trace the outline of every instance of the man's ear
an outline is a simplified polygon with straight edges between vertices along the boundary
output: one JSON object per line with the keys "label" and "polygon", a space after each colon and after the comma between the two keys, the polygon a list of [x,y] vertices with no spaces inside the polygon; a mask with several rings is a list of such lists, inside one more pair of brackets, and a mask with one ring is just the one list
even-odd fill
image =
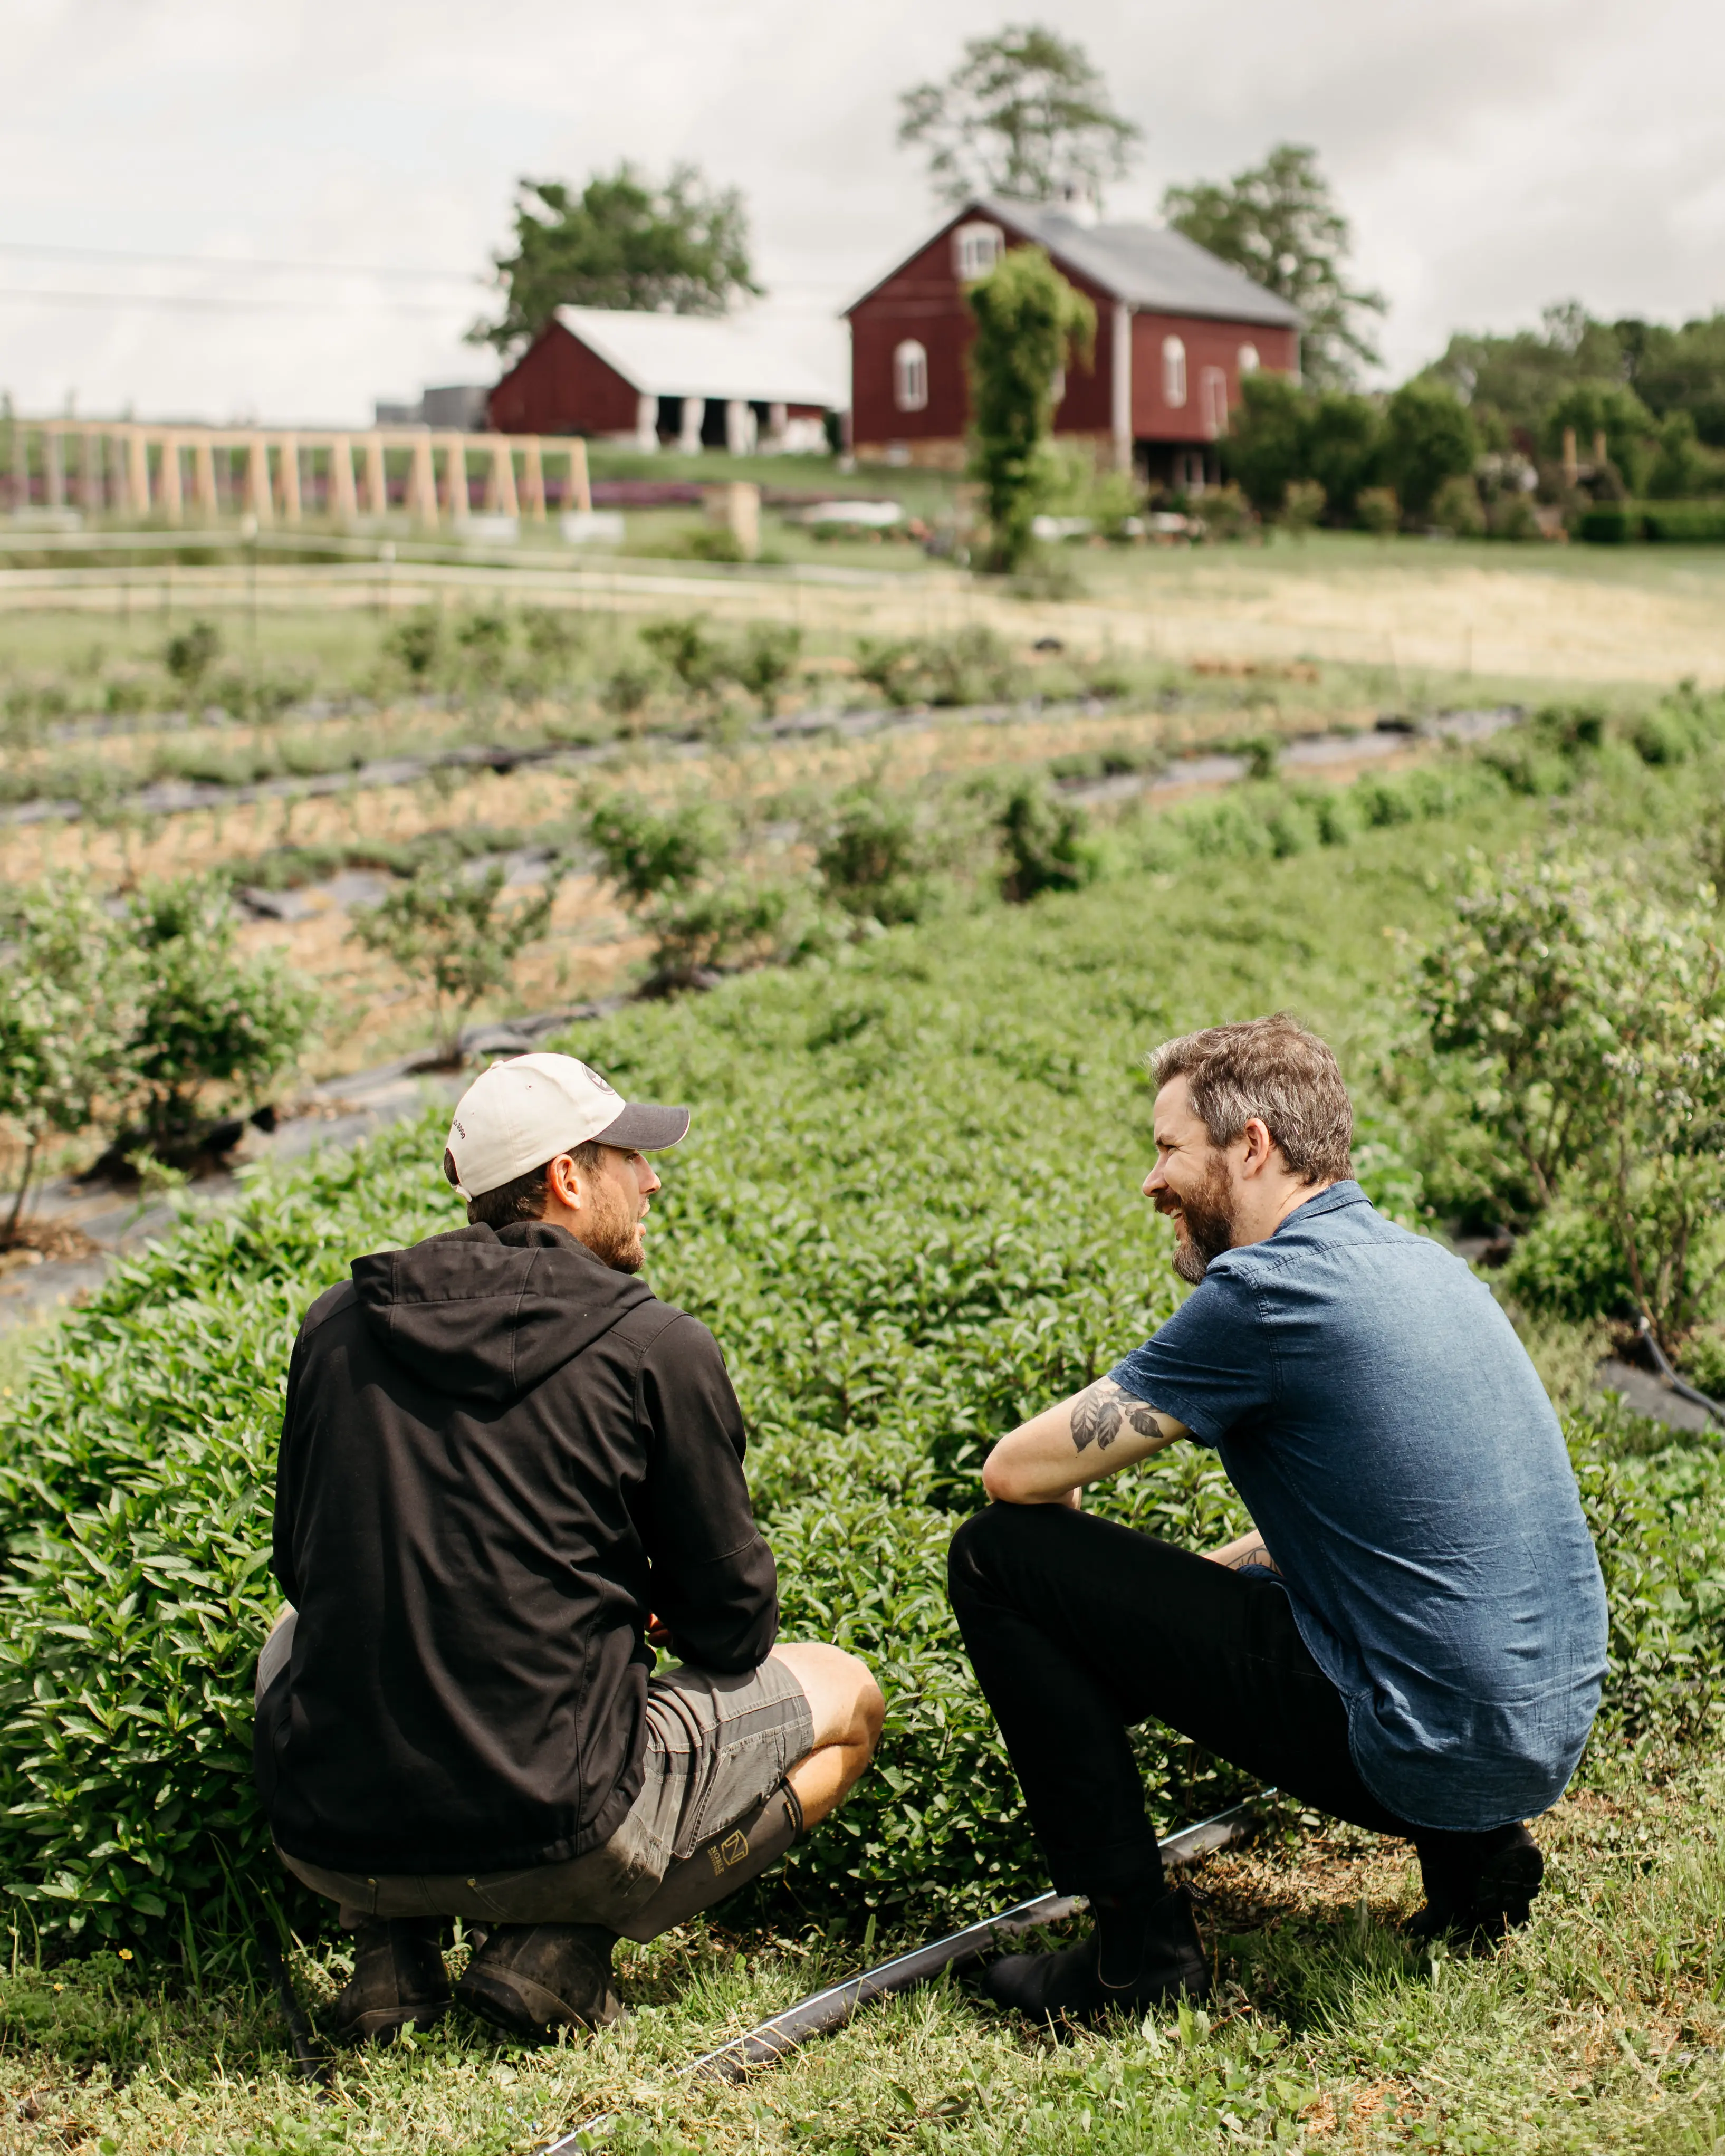
{"label": "man's ear", "polygon": [[1260,1173],[1269,1165],[1277,1149],[1276,1142],[1261,1119],[1253,1116],[1247,1120],[1243,1134],[1248,1147],[1246,1159],[1243,1165],[1245,1173],[1250,1174]]}

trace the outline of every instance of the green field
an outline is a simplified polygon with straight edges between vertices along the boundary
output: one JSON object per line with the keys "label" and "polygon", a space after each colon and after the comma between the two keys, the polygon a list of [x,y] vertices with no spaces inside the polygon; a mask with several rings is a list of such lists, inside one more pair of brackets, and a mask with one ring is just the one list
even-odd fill
{"label": "green field", "polygon": [[[1612,1598],[1613,1671],[1594,1744],[1573,1794],[1541,1829],[1553,1881],[1528,1931],[1487,1962],[1416,1958],[1393,1928],[1417,1897],[1406,1851],[1287,1815],[1255,1854],[1213,1861],[1199,1878],[1219,1984],[1211,2009],[1055,2044],[985,2012],[959,1985],[871,2010],[843,2035],[742,2088],[678,2089],[678,2063],[860,1960],[1040,1886],[1007,1768],[945,1613],[941,1558],[993,1435],[1096,1374],[1174,1304],[1165,1234],[1137,1193],[1149,1152],[1145,1050],[1188,1025],[1291,1007],[1337,1045],[1359,1107],[1362,1179],[1399,1216],[1430,1228],[1450,1164],[1442,1114],[1395,1075],[1412,954],[1446,925],[1470,863],[1557,847],[1594,861],[1630,857],[1649,888],[1681,886],[1717,827],[1722,758],[1717,741],[1664,763],[1618,741],[1571,755],[1532,730],[1499,747],[1331,793],[1265,782],[1168,815],[1128,815],[1102,838],[1093,886],[1017,909],[979,901],[693,998],[633,1007],[566,1041],[635,1094],[692,1102],[695,1129],[668,1172],[649,1277],[719,1334],[749,1421],[751,1486],[782,1565],[788,1632],[838,1638],[874,1663],[890,1702],[881,1758],[851,1804],[752,1900],[622,1959],[629,2018],[600,2039],[526,2056],[462,2021],[387,2056],[346,2057],[325,2099],[297,2085],[252,1940],[258,1926],[288,1923],[301,1995],[326,2004],[341,1978],[341,1943],[280,1877],[264,1844],[248,1784],[249,1669],[273,1604],[261,1563],[282,1373],[300,1311],[358,1252],[449,1224],[436,1119],[283,1178],[131,1264],[7,1382],[0,1438],[0,1866],[13,1892],[14,1951],[0,1991],[0,2148],[524,2152],[593,2109],[631,2107],[619,2149],[1207,2150],[1220,2146],[1711,2149],[1725,2124],[1725,1790],[1710,1761],[1725,1683],[1725,1466],[1708,1440],[1675,1440],[1586,1394],[1599,1329],[1544,1319],[1528,1335],[1561,1404]],[[1212,1460],[1189,1448],[1108,1487],[1106,1509],[1204,1547],[1243,1524]],[[1167,1790],[1166,1827],[1212,1810],[1242,1785],[1216,1763],[1150,1731],[1142,1754]]]}

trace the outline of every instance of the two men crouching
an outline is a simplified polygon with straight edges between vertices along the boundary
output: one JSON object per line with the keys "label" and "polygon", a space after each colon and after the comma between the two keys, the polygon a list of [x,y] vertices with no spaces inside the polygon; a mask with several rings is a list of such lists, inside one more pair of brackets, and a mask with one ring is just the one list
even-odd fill
{"label": "two men crouching", "polygon": [[[469,1199],[468,1229],[362,1260],[310,1312],[291,1362],[277,1499],[275,1565],[293,1609],[271,1635],[259,1669],[258,1777],[283,1861],[358,1928],[355,1973],[336,2016],[359,2035],[432,2019],[449,1997],[439,1945],[446,1917],[486,1928],[456,1995],[517,2035],[610,2020],[614,1938],[648,1939],[754,1877],[839,1802],[865,1768],[881,1728],[881,1695],[861,1663],[829,1646],[777,1644],[776,1573],[748,1508],[738,1409],[711,1335],[640,1283],[641,1222],[658,1181],[645,1156],[685,1135],[686,1111],[627,1105],[572,1058],[533,1055],[493,1067],[458,1106],[445,1170]],[[1381,1217],[1351,1174],[1352,1108],[1328,1048],[1281,1016],[1195,1034],[1156,1051],[1155,1163],[1143,1189],[1177,1229],[1176,1266],[1194,1292],[1106,1378],[1003,1438],[985,1466],[988,1507],[958,1529],[948,1568],[951,1601],[1057,1888],[1088,1897],[1096,1922],[1081,1945],[994,1963],[986,1989],[1029,2015],[1081,2018],[1204,1994],[1209,1979],[1188,1901],[1167,1887],[1127,1731],[1153,1717],[1315,1809],[1414,1843],[1426,1893],[1414,1932],[1478,1942],[1526,1919],[1543,1866],[1523,1822],[1562,1794],[1592,1726],[1605,1662],[1604,1590],[1556,1417],[1507,1320],[1461,1260]],[[1080,1490],[1183,1439],[1214,1446],[1255,1527],[1208,1558],[1081,1511]],[[673,1641],[681,1665],[657,1673],[649,1638]]]}

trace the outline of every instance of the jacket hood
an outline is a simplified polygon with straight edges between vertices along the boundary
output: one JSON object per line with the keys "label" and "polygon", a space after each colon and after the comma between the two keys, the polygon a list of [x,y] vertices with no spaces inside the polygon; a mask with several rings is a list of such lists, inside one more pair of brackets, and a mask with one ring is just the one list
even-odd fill
{"label": "jacket hood", "polygon": [[454,1396],[504,1405],[529,1391],[602,1336],[651,1292],[639,1278],[611,1270],[563,1229],[542,1222],[515,1223],[500,1233],[483,1224],[469,1226],[412,1245],[354,1260],[350,1269],[362,1310],[381,1343],[424,1382]]}

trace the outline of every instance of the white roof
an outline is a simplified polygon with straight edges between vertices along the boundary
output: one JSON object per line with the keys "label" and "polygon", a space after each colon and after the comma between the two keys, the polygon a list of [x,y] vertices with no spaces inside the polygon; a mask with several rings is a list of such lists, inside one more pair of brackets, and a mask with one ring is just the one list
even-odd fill
{"label": "white roof", "polygon": [[777,321],[764,313],[725,318],[567,306],[557,308],[557,320],[640,393],[811,405],[840,410],[848,403],[848,357],[829,324]]}

